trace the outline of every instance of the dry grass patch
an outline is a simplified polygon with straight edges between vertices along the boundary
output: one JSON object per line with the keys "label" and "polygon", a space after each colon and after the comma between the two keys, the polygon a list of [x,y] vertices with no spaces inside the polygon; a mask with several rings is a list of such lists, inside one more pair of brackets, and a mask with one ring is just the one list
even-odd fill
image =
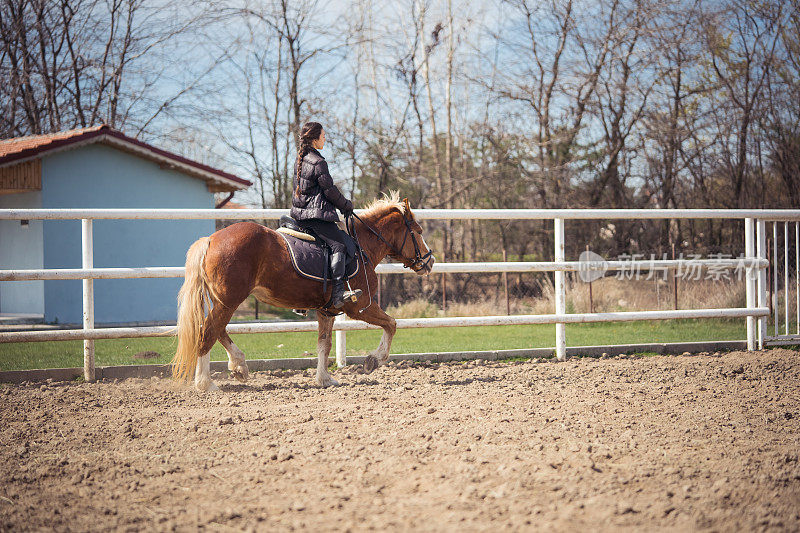
{"label": "dry grass patch", "polygon": [[[673,309],[674,305],[674,293],[671,281],[618,279],[612,276],[595,281],[592,285],[593,312],[611,312]],[[744,281],[678,280],[678,305],[679,309],[732,308],[745,306],[745,288]],[[397,318],[419,318],[443,316],[485,316],[506,314],[506,303],[502,295],[502,289],[498,288],[498,297],[481,300],[461,301],[449,301],[443,312],[439,301],[431,301],[420,298],[388,307],[386,312]],[[509,305],[511,314],[552,314],[555,307],[555,291],[550,277],[540,277],[536,282],[541,296],[528,298],[512,298]],[[590,313],[589,284],[581,281],[571,273],[567,277],[567,313]]]}

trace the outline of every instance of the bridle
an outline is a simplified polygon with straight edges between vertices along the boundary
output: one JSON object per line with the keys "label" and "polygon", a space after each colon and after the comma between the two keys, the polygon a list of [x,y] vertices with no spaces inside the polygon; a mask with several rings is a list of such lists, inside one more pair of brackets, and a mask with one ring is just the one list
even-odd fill
{"label": "bridle", "polygon": [[[353,236],[355,234],[355,230],[351,221],[352,217],[358,220],[373,234],[381,241],[388,246],[391,251],[391,255],[400,259],[406,268],[410,268],[417,273],[430,268],[430,264],[433,259],[433,251],[429,248],[428,252],[422,255],[419,244],[416,238],[416,234],[411,227],[411,221],[403,213],[403,218],[405,225],[405,231],[402,243],[399,250],[389,242],[377,231],[364,222],[357,214],[353,213],[347,218],[348,228]],[[415,257],[412,259],[407,257],[402,253],[409,235],[410,235],[415,252]]]}

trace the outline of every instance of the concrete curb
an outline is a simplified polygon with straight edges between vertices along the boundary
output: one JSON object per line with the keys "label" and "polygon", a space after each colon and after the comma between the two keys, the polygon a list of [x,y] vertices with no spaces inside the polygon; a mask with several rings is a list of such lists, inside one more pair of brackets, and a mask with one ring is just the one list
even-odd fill
{"label": "concrete curb", "polygon": [[[567,356],[600,356],[603,352],[612,355],[648,352],[665,355],[672,354],[741,350],[746,350],[746,341],[715,341],[672,343],[660,343],[567,347]],[[415,361],[442,362],[479,359],[488,360],[499,360],[519,357],[528,358],[553,356],[555,348],[536,348],[489,351],[448,352],[427,353],[397,354],[389,356],[392,361],[410,360]],[[83,374],[83,368],[65,368],[10,371],[0,371],[0,382],[18,383],[50,380],[57,381],[68,381],[80,378]],[[150,365],[129,365],[98,367],[95,373],[98,380],[159,377],[166,377],[170,375],[170,365],[152,364]],[[317,357],[311,358],[247,360],[250,371],[284,370],[300,370],[316,367]],[[227,361],[211,361],[211,372],[227,372]],[[348,356],[348,364],[363,364],[366,356]]]}

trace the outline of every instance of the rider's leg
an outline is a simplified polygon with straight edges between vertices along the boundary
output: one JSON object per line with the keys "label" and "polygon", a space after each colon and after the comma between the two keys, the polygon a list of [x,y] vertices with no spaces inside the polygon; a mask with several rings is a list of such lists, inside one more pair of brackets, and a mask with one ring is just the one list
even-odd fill
{"label": "rider's leg", "polygon": [[331,260],[331,267],[333,283],[332,288],[332,305],[336,308],[341,308],[344,304],[345,299],[344,290],[345,265],[346,259],[346,253],[340,249],[332,253]]}
{"label": "rider's leg", "polygon": [[332,283],[332,302],[334,307],[339,308],[343,306],[345,301],[356,301],[361,294],[361,290],[345,290],[345,268],[347,260],[347,248],[343,241],[347,236],[337,227],[335,223],[317,220],[307,220],[302,223],[312,229],[319,238],[323,240],[330,248],[332,253],[331,257]]}

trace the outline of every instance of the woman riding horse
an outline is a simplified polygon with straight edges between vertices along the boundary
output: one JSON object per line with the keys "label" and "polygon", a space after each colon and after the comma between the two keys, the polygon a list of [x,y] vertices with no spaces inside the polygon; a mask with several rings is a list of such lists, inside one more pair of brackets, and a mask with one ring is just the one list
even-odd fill
{"label": "woman riding horse", "polygon": [[[226,328],[234,312],[251,293],[260,301],[277,307],[304,309],[325,309],[329,300],[329,292],[320,291],[319,281],[303,278],[294,269],[286,240],[270,228],[251,222],[239,222],[193,242],[187,253],[185,280],[178,297],[179,302],[177,326],[178,344],[172,363],[173,375],[180,380],[189,379],[193,374],[196,388],[202,391],[217,389],[210,375],[210,350],[218,340],[228,353],[228,368],[235,378],[245,382],[249,373],[244,354],[228,335]],[[351,280],[353,287],[374,296],[378,283],[375,268],[386,256],[390,256],[418,274],[425,275],[431,272],[435,260],[422,235],[422,229],[416,220],[407,200],[403,200],[395,193],[375,201],[355,218],[352,230],[363,250],[362,273]],[[381,327],[383,332],[378,348],[367,357],[364,367],[367,372],[388,361],[392,340],[396,330],[396,323],[371,297],[358,302],[346,301],[341,310],[350,318]],[[328,372],[328,358],[331,348],[334,317],[329,313],[317,313],[318,330],[316,383],[324,387],[338,384]]]}
{"label": "woman riding horse", "polygon": [[301,129],[295,170],[294,191],[290,214],[303,228],[312,230],[314,234],[324,241],[331,250],[331,267],[333,283],[332,292],[332,306],[337,309],[342,307],[346,300],[356,301],[362,291],[344,290],[345,267],[347,259],[347,241],[349,237],[337,227],[336,222],[340,219],[336,213],[336,207],[347,217],[353,213],[353,203],[343,196],[333,181],[328,171],[327,163],[318,150],[323,149],[326,139],[325,132],[318,122],[306,122]]}

